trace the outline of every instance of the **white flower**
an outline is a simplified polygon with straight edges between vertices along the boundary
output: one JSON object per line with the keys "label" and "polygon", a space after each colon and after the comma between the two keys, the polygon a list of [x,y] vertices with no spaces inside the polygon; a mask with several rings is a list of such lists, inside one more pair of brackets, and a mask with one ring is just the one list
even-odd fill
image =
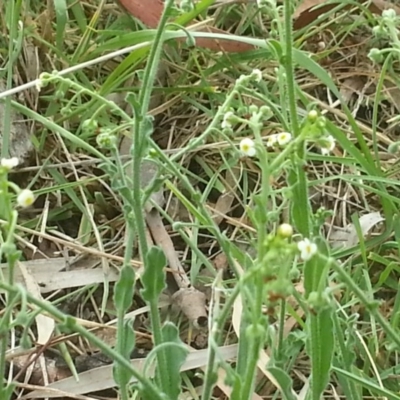
{"label": "white flower", "polygon": [[390,20],[390,21],[395,19],[397,15],[395,10],[391,8],[382,11],[382,18]]}
{"label": "white flower", "polygon": [[237,78],[236,82],[238,85],[243,85],[247,84],[250,78],[249,76],[245,75],[241,74],[243,75],[240,75],[238,79]]}
{"label": "white flower", "polygon": [[331,135],[330,135],[322,140],[321,153],[324,155],[326,155],[333,151],[333,150],[335,147],[335,140],[333,136]]}
{"label": "white flower", "polygon": [[252,73],[251,74],[252,78],[257,82],[260,82],[262,79],[262,72],[258,69],[253,69]]}
{"label": "white flower", "polygon": [[20,191],[17,197],[17,204],[20,206],[25,208],[31,206],[34,202],[35,198],[33,193],[31,190],[27,189],[24,189]]}
{"label": "white flower", "polygon": [[19,161],[17,157],[14,157],[10,158],[2,158],[1,161],[1,166],[7,170],[10,170],[15,167],[19,164]]}
{"label": "white flower", "polygon": [[286,132],[283,132],[278,134],[276,139],[279,145],[282,146],[286,145],[291,140],[292,136],[290,133]]}
{"label": "white flower", "polygon": [[103,128],[101,133],[96,136],[96,141],[99,146],[100,147],[104,149],[116,149],[117,143],[117,136],[113,133],[111,129],[107,128]]}
{"label": "white flower", "polygon": [[235,116],[233,112],[231,111],[227,111],[224,116],[221,125],[222,129],[228,128],[232,128],[232,120]]}
{"label": "white flower", "polygon": [[244,156],[252,157],[255,156],[256,153],[255,144],[253,140],[249,138],[246,138],[242,139],[239,146],[240,148],[240,150]]}
{"label": "white flower", "polygon": [[293,234],[293,228],[290,224],[286,223],[280,224],[277,230],[278,235],[284,238],[290,238]]}
{"label": "white flower", "polygon": [[277,142],[277,135],[275,134],[268,136],[266,146],[269,147],[273,147]]}
{"label": "white flower", "polygon": [[298,249],[301,253],[301,258],[305,261],[306,261],[312,258],[312,256],[316,254],[317,250],[317,245],[309,240],[310,239],[306,238],[297,244]]}

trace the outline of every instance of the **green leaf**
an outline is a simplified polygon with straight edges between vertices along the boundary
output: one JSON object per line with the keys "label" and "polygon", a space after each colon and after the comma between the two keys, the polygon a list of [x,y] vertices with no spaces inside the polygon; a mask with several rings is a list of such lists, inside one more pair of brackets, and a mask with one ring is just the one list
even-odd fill
{"label": "green leaf", "polygon": [[[130,359],[130,355],[134,349],[135,343],[135,333],[133,329],[133,320],[125,320],[123,323],[122,328],[118,330],[117,337],[117,341],[116,348],[119,353],[128,360]],[[119,387],[125,387],[130,381],[132,377],[131,372],[127,370],[118,363],[114,363],[113,370],[113,374],[115,382],[117,383]]]}
{"label": "green leaf", "polygon": [[56,43],[59,50],[62,50],[63,47],[64,37],[65,28],[67,23],[68,17],[67,5],[66,0],[54,0],[54,4],[56,16]]}
{"label": "green leaf", "polygon": [[156,374],[156,381],[159,380],[158,375],[164,374],[168,374],[168,380],[170,384],[168,388],[164,388],[165,392],[170,399],[178,399],[181,392],[181,381],[180,370],[184,362],[185,362],[188,351],[185,347],[179,336],[179,332],[176,326],[172,322],[168,322],[162,327],[162,332],[164,343],[173,343],[179,346],[167,346],[163,349],[159,349],[158,351],[163,351],[168,367],[168,371],[159,370],[157,367]]}
{"label": "green leaf", "polygon": [[167,264],[166,259],[164,253],[160,248],[153,246],[149,250],[146,256],[146,267],[141,279],[143,285],[143,289],[141,291],[142,296],[145,301],[151,301],[157,299],[165,287],[165,275],[164,268]]}
{"label": "green leaf", "polygon": [[10,384],[5,387],[1,388],[0,389],[0,398],[3,400],[10,400],[16,387],[16,385],[14,384]]}
{"label": "green leaf", "polygon": [[321,263],[320,258],[316,255],[309,260],[304,262],[304,285],[306,298],[308,298],[309,294],[312,292],[318,291],[321,279],[323,276],[327,276],[323,273],[324,271],[324,267]]}
{"label": "green leaf", "polygon": [[307,318],[308,339],[306,348],[311,360],[311,400],[320,400],[321,396],[325,389],[329,381],[333,355],[334,345],[334,333],[332,315],[332,308],[329,307],[318,311],[316,314],[310,313]]}
{"label": "green leaf", "polygon": [[118,311],[123,312],[127,311],[131,305],[133,300],[133,296],[135,279],[135,272],[131,266],[126,266],[121,269],[119,278],[115,286],[114,291],[114,302],[115,306]]}
{"label": "green leaf", "polygon": [[284,400],[296,400],[297,397],[294,394],[292,389],[293,385],[293,382],[289,375],[283,370],[279,368],[273,366],[265,368],[273,375],[273,376],[279,384],[281,393]]}
{"label": "green leaf", "polygon": [[303,236],[308,237],[310,232],[310,223],[309,219],[310,211],[310,207],[308,197],[308,191],[307,184],[304,174],[300,173],[300,166],[297,170],[291,169],[288,175],[288,181],[291,186],[292,190],[291,219],[292,222],[297,231],[303,235]]}

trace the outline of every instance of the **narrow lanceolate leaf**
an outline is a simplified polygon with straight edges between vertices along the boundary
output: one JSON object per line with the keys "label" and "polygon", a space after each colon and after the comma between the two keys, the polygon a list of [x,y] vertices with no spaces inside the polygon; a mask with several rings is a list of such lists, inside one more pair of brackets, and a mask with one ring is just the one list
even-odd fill
{"label": "narrow lanceolate leaf", "polygon": [[135,272],[131,266],[124,266],[121,270],[119,279],[115,286],[114,293],[114,303],[117,310],[122,311],[127,311],[131,305],[133,300],[133,294],[135,279]]}
{"label": "narrow lanceolate leaf", "polygon": [[293,382],[289,375],[283,370],[279,368],[271,366],[266,368],[274,377],[279,384],[281,393],[284,400],[296,400],[297,398],[293,391],[292,386],[293,388]]}
{"label": "narrow lanceolate leaf", "polygon": [[[122,327],[117,334],[117,351],[122,355],[128,360],[129,360],[135,345],[135,333],[133,327],[133,320],[124,320]],[[125,387],[129,382],[132,377],[132,373],[125,368],[120,366],[118,363],[114,363],[113,372],[114,379],[117,384],[120,388]]]}
{"label": "narrow lanceolate leaf", "polygon": [[173,399],[178,399],[182,389],[180,371],[186,359],[188,352],[180,338],[177,327],[171,322],[167,322],[162,329],[164,343],[173,343],[176,345],[164,347],[166,348],[158,351],[163,351],[167,360],[168,370],[164,371],[157,369],[156,374],[163,374],[169,376],[169,387],[166,389],[168,398]]}
{"label": "narrow lanceolate leaf", "polygon": [[153,246],[149,250],[146,256],[146,267],[141,279],[143,285],[142,296],[145,301],[151,301],[157,298],[165,288],[165,275],[164,268],[166,265],[166,260],[165,256],[163,252],[160,248]]}
{"label": "narrow lanceolate leaf", "polygon": [[334,339],[332,314],[333,310],[329,307],[316,311],[316,314],[310,313],[307,319],[308,337],[307,348],[311,361],[311,386],[312,400],[320,400],[323,393],[329,381],[334,347]]}
{"label": "narrow lanceolate leaf", "polygon": [[63,47],[63,42],[65,31],[66,26],[68,19],[68,11],[67,4],[65,0],[54,0],[54,5],[56,16],[57,21],[56,28],[57,26],[56,35],[56,41],[58,49],[61,50]]}

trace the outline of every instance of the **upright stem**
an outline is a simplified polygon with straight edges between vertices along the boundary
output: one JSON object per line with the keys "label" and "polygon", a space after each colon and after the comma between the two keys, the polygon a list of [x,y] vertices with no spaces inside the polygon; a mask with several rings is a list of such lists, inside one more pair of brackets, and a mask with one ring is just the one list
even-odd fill
{"label": "upright stem", "polygon": [[[292,157],[292,162],[296,171],[290,180],[293,187],[294,194],[293,199],[293,207],[301,216],[294,221],[297,229],[304,237],[309,237],[311,229],[310,229],[309,206],[307,180],[305,172],[303,168],[303,161],[305,158],[305,148],[303,144],[299,143],[296,153]],[[297,98],[296,94],[294,70],[293,49],[292,11],[292,0],[284,0],[284,17],[285,39],[285,53],[284,64],[286,75],[287,93],[289,108],[292,133],[295,138],[299,137],[301,132],[298,120],[297,107]]]}
{"label": "upright stem", "polygon": [[295,86],[294,70],[293,59],[293,41],[292,18],[292,0],[284,0],[284,17],[285,39],[285,69],[287,80],[287,94],[288,98],[291,122],[292,132],[295,137],[299,136],[300,132],[298,121]]}
{"label": "upright stem", "polygon": [[[135,107],[135,115],[133,145],[132,153],[133,161],[133,194],[132,192],[133,202],[132,206],[135,219],[136,229],[139,241],[139,247],[145,268],[151,268],[151,265],[147,265],[146,260],[148,249],[142,200],[141,179],[141,168],[144,151],[149,142],[148,131],[150,121],[147,115],[152,90],[157,71],[163,44],[163,35],[165,26],[167,22],[169,9],[173,6],[173,0],[167,0],[158,27],[154,41],[150,51],[145,70],[141,89]],[[158,307],[158,299],[154,297],[149,303],[153,337],[155,346],[163,344],[163,337],[161,327],[161,320]],[[168,392],[168,387],[170,386],[169,375],[162,372],[167,370],[168,366],[166,357],[164,351],[157,351],[157,358],[158,367],[161,372],[159,375],[161,380],[161,390]]]}
{"label": "upright stem", "polygon": [[[7,68],[7,90],[11,88],[12,82],[14,63],[16,56],[16,48],[15,44],[18,43],[17,37],[18,35],[18,25],[19,13],[21,5],[21,0],[17,1],[12,1],[8,2],[10,9],[9,15],[11,16],[9,35],[8,57]],[[11,121],[11,98],[7,97],[5,101],[4,119],[2,128],[3,133],[2,137],[1,154],[1,158],[5,158],[9,157],[9,152]]]}

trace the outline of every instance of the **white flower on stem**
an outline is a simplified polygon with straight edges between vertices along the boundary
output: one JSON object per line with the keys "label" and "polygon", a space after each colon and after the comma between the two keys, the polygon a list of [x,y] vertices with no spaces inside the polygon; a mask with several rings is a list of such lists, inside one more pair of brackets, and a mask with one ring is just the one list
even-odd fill
{"label": "white flower on stem", "polygon": [[391,21],[389,22],[395,21],[395,20],[397,16],[396,11],[392,8],[388,8],[390,9],[383,10],[382,13],[382,18]]}
{"label": "white flower on stem", "polygon": [[9,158],[2,158],[1,161],[1,166],[7,170],[7,171],[10,170],[15,167],[18,166],[19,162],[18,158],[16,157],[13,157]]}
{"label": "white flower on stem", "polygon": [[258,69],[253,69],[252,73],[251,74],[252,78],[257,82],[260,82],[262,79],[262,72]]}
{"label": "white flower on stem", "polygon": [[273,147],[277,142],[277,135],[275,134],[268,136],[266,144],[267,147]]}
{"label": "white flower on stem", "polygon": [[245,156],[250,157],[254,157],[256,154],[255,144],[253,140],[249,138],[246,138],[242,139],[239,146],[240,148],[241,153]]}
{"label": "white flower on stem", "polygon": [[235,116],[233,112],[234,111],[227,111],[224,115],[223,120],[221,124],[222,129],[228,128],[232,128],[232,118],[233,120]]}
{"label": "white flower on stem", "polygon": [[286,145],[292,139],[292,135],[290,133],[286,132],[282,132],[282,133],[277,134],[277,138],[276,139],[279,145],[282,146]]}
{"label": "white flower on stem", "polygon": [[333,136],[331,135],[328,136],[322,140],[321,147],[320,149],[322,154],[325,155],[326,155],[333,151],[335,147],[335,140]]}
{"label": "white flower on stem", "polygon": [[34,195],[32,191],[28,189],[24,189],[20,191],[17,197],[17,204],[22,207],[25,208],[30,206],[34,203],[35,199]]}
{"label": "white flower on stem", "polygon": [[309,240],[308,237],[297,243],[298,250],[301,252],[300,257],[305,261],[306,261],[310,259],[316,254],[317,250],[317,245]]}

